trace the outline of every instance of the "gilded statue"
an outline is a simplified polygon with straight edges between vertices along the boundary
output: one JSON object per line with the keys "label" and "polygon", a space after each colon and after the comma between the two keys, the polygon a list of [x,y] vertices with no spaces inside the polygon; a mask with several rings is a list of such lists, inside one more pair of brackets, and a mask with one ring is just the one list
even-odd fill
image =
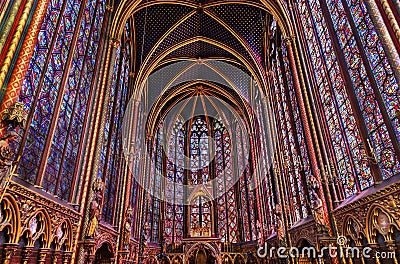
{"label": "gilded statue", "polygon": [[98,225],[100,220],[101,214],[101,208],[103,196],[104,188],[104,184],[100,178],[96,178],[94,182],[92,187],[94,195],[90,204],[89,211],[90,209],[89,216],[89,223],[86,229],[85,236],[86,238],[93,239],[97,233],[98,231]]}
{"label": "gilded statue", "polygon": [[130,239],[132,228],[132,223],[133,211],[131,207],[129,207],[126,212],[125,217],[125,222],[123,240],[123,248],[126,249],[128,248],[130,243]]}
{"label": "gilded statue", "polygon": [[280,245],[282,246],[286,246],[285,232],[285,228],[284,223],[282,217],[282,209],[279,203],[278,205],[277,203],[275,212],[277,227],[277,237]]}
{"label": "gilded statue", "polygon": [[11,168],[13,163],[12,159],[15,153],[13,149],[10,147],[10,143],[18,139],[19,135],[16,132],[12,131],[11,132],[7,132],[0,140],[0,175],[1,189],[3,189],[6,182],[11,172]]}
{"label": "gilded statue", "polygon": [[311,204],[314,214],[314,219],[316,223],[317,232],[325,234],[328,230],[325,221],[324,216],[323,203],[319,195],[319,191],[320,185],[318,181],[315,176],[312,175],[309,180],[309,185]]}

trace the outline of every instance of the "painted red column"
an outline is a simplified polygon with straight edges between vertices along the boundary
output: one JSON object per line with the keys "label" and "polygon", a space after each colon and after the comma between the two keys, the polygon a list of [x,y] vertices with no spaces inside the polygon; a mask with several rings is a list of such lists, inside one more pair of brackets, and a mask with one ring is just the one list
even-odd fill
{"label": "painted red column", "polygon": [[[30,60],[32,56],[37,40],[41,25],[44,19],[45,15],[49,2],[49,0],[40,0],[35,11],[33,18],[30,25],[22,47],[21,51],[18,57],[17,62],[12,74],[10,81],[8,85],[2,102],[0,106],[0,113],[2,113],[5,109],[9,107],[18,100],[21,90],[22,85],[24,78],[29,66]],[[5,129],[4,124],[0,123],[0,136],[5,133]]]}
{"label": "painted red column", "polygon": [[300,115],[301,117],[309,154],[311,166],[312,171],[319,184],[318,195],[322,202],[323,214],[324,222],[326,226],[330,229],[329,220],[328,209],[325,197],[323,190],[320,170],[319,169],[318,162],[315,149],[314,144],[312,137],[310,125],[304,100],[302,93],[299,77],[297,70],[295,58],[292,45],[293,45],[293,39],[285,39],[285,43],[287,47],[290,64],[293,77],[293,81],[297,98],[298,98],[298,103]]}

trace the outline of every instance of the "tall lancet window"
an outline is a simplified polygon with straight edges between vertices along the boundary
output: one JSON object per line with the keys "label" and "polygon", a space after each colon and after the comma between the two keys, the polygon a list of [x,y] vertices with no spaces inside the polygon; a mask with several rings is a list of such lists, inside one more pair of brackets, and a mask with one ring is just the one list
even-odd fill
{"label": "tall lancet window", "polygon": [[190,164],[191,176],[189,180],[189,184],[198,185],[196,184],[207,183],[210,179],[210,170],[209,166],[210,160],[210,156],[209,149],[210,151],[209,137],[210,135],[208,126],[207,119],[203,117],[199,117],[194,119],[191,126],[190,135]]}
{"label": "tall lancet window", "polygon": [[[206,228],[205,231],[209,235],[210,235],[212,222],[211,219],[211,203],[207,197],[203,196],[198,196],[192,200],[190,206],[190,226],[192,231],[196,230],[198,228]],[[198,235],[208,235],[203,232],[203,233]],[[192,234],[193,236],[197,236],[197,234],[193,233]]]}
{"label": "tall lancet window", "polygon": [[183,191],[184,169],[185,133],[185,129],[182,121],[178,119],[172,130],[168,143],[167,155],[168,159],[167,158],[166,189],[165,187],[167,201],[166,205],[165,224],[165,239],[168,244],[181,242],[183,237]]}
{"label": "tall lancet window", "polygon": [[[370,148],[374,154],[374,162],[378,163],[381,176],[386,179],[396,175],[400,168],[399,157],[399,121],[395,117],[395,110],[400,98],[399,82],[394,75],[393,67],[390,63],[374,25],[365,1],[331,0],[325,2],[318,0],[300,1],[298,7],[298,19],[302,21],[301,26],[305,33],[305,46],[313,68],[312,77],[319,96],[318,100],[324,112],[331,138],[334,163],[344,185],[344,196],[348,197],[371,186],[373,181],[365,150]],[[357,122],[359,113],[363,115],[363,121]],[[368,143],[362,142],[363,137],[368,139]]]}
{"label": "tall lancet window", "polygon": [[[254,241],[256,237],[256,204],[254,190],[250,188],[251,181],[250,166],[248,162],[248,155],[249,145],[245,134],[241,130],[225,126],[230,122],[218,116],[199,115],[184,121],[181,116],[177,115],[176,119],[163,121],[157,132],[153,141],[151,165],[149,166],[148,188],[153,191],[147,196],[146,203],[147,221],[150,228],[148,235],[149,242],[158,243],[162,235],[167,244],[181,243],[184,237],[206,237],[215,236],[226,242]],[[166,201],[160,201],[159,197],[165,197]]]}
{"label": "tall lancet window", "polygon": [[237,210],[237,203],[235,194],[236,192],[235,185],[237,177],[234,176],[233,159],[236,155],[232,155],[232,142],[231,135],[221,120],[214,120],[213,125],[213,133],[216,146],[215,155],[215,167],[217,191],[218,196],[217,203],[218,227],[218,232],[221,237],[221,242],[237,242],[238,223]]}
{"label": "tall lancet window", "polygon": [[103,21],[107,1],[90,0],[86,1],[70,0],[63,1],[55,0],[49,2],[25,79],[22,86],[19,100],[29,109],[29,123],[25,130],[20,130],[22,139],[19,152],[22,156],[18,170],[19,177],[32,184],[42,186],[45,191],[66,201],[72,201],[75,181],[79,167],[79,159],[83,152],[84,133],[88,123],[89,108],[93,99],[96,76],[99,66],[98,54],[102,47],[101,41]]}

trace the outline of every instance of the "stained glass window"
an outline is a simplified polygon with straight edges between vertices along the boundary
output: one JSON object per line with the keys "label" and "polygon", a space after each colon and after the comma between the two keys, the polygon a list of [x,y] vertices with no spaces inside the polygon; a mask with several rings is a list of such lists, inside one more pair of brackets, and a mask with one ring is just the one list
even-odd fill
{"label": "stained glass window", "polygon": [[[335,162],[344,187],[345,198],[353,195],[362,188],[357,183],[358,179],[353,176],[355,175],[368,181],[365,183],[368,187],[372,178],[368,164],[362,160],[362,154],[365,154],[352,109],[345,90],[343,78],[339,68],[338,62],[333,49],[332,42],[328,34],[324,18],[322,17],[321,10],[317,11],[313,9],[314,13],[311,13],[306,1],[301,1],[301,13],[305,19],[303,26],[306,31],[306,35],[309,53],[312,59],[313,67],[318,70],[315,71],[315,76],[319,89],[320,101],[323,107],[327,125],[330,135],[335,155]],[[317,2],[311,1],[312,6]],[[319,26],[314,28],[314,23]],[[317,14],[313,18],[312,14]],[[320,40],[316,37],[319,36]]]}
{"label": "stained glass window", "polygon": [[211,202],[206,197],[202,196],[197,196],[190,204],[190,222],[191,228],[192,230],[199,227],[208,228],[211,230]]}
{"label": "stained glass window", "polygon": [[165,187],[167,201],[171,201],[166,203],[165,230],[165,239],[167,244],[180,243],[183,237],[183,186],[182,186],[184,178],[184,158],[185,132],[183,122],[178,119],[171,132],[170,138],[168,142],[167,158],[166,189]]}
{"label": "stained glass window", "polygon": [[214,138],[216,146],[215,155],[215,160],[217,192],[218,199],[217,200],[218,228],[218,232],[221,237],[221,242],[237,242],[237,234],[238,230],[237,225],[238,221],[237,214],[237,208],[234,185],[236,177],[233,175],[234,171],[232,162],[233,162],[231,153],[232,151],[232,142],[230,134],[223,124],[220,120],[214,120]]}
{"label": "stained glass window", "polygon": [[[281,135],[283,160],[284,162],[282,175],[285,177],[281,180],[287,185],[289,189],[285,198],[292,209],[289,219],[293,224],[307,216],[306,199],[304,196],[305,190],[300,171],[304,169],[305,174],[309,177],[310,173],[308,163],[308,158],[304,141],[303,130],[298,110],[299,111],[293,85],[286,48],[282,46],[282,49],[276,53],[276,56],[273,62],[273,66],[275,70],[274,81],[275,94],[277,95],[277,115],[279,130]],[[299,160],[301,160],[302,166]]]}
{"label": "stained glass window", "polygon": [[[306,44],[313,68],[314,77],[319,90],[320,101],[327,123],[337,166],[336,167],[343,183],[345,197],[348,197],[372,185],[373,180],[369,166],[366,160],[365,149],[370,147],[363,145],[358,130],[352,107],[359,107],[364,116],[364,120],[368,133],[370,145],[377,158],[381,173],[384,179],[391,177],[399,170],[399,163],[394,150],[394,145],[398,145],[399,134],[398,122],[393,118],[395,105],[399,100],[399,89],[391,66],[388,62],[385,52],[368,12],[364,1],[331,0],[321,5],[320,1],[314,0],[310,1],[300,1],[299,14],[305,34]],[[351,106],[345,89],[346,85],[343,78],[343,71],[348,74],[358,102],[357,106]],[[341,49],[336,49],[332,42],[337,40]],[[329,31],[327,24],[333,25],[334,31]],[[345,65],[339,64],[337,56],[344,61]],[[387,113],[390,120],[384,120],[383,115]],[[391,129],[395,133],[394,137],[390,133]],[[378,103],[382,98],[382,104]],[[322,11],[326,7],[326,12]]]}
{"label": "stained glass window", "polygon": [[111,87],[106,106],[108,110],[106,115],[105,124],[103,132],[103,140],[99,163],[100,161],[97,177],[102,178],[105,183],[105,188],[103,202],[102,220],[110,224],[114,224],[116,203],[116,198],[119,182],[121,178],[120,176],[124,170],[125,164],[122,149],[122,124],[126,106],[129,98],[128,91],[128,86],[130,66],[130,44],[127,42],[117,50],[115,63],[113,69],[113,74],[111,83]]}
{"label": "stained glass window", "polygon": [[[242,241],[251,241],[256,239],[256,218],[254,190],[250,190],[247,185],[250,181],[248,177],[248,157],[243,157],[247,151],[249,146],[240,139],[239,144],[235,146],[241,154],[237,155],[232,154],[233,149],[232,136],[224,125],[221,119],[203,116],[197,116],[186,122],[178,118],[170,132],[164,134],[168,136],[165,143],[167,147],[165,155],[159,154],[160,144],[164,144],[159,140],[161,127],[152,149],[154,154],[150,168],[150,174],[148,188],[154,189],[154,195],[161,190],[159,186],[165,185],[165,195],[166,199],[163,223],[160,222],[158,199],[152,195],[148,198],[147,207],[147,220],[152,228],[150,241],[155,242],[159,239],[161,229],[167,244],[173,244],[182,242],[184,231],[184,221],[188,221],[188,234],[193,228],[206,227],[211,231],[213,222],[218,223],[216,234],[224,241],[236,243],[241,237],[242,223],[249,234]],[[208,186],[214,179],[217,197],[215,201],[200,191],[199,193],[195,192],[197,186]],[[186,181],[193,193],[185,193],[190,197],[194,195],[189,205],[184,205],[184,190],[183,185]],[[241,184],[246,187],[238,186],[235,180],[240,171],[246,171],[241,177]],[[157,163],[162,164],[165,158],[165,170],[160,166],[161,172],[157,172]],[[239,163],[241,168],[235,169],[235,159],[242,159]],[[239,195],[247,203],[238,203],[237,200]],[[244,214],[242,222],[239,218],[239,211]],[[215,202],[216,209],[215,214],[211,211]],[[185,206],[187,210],[187,217],[184,217]],[[239,188],[246,190],[239,194]],[[185,170],[187,164],[192,165]],[[189,156],[190,160],[184,157]],[[165,179],[161,176],[165,174]],[[161,177],[161,181],[156,179]]]}
{"label": "stained glass window", "polygon": [[[26,77],[23,83],[20,99],[31,111],[32,121],[28,130],[21,131],[24,140],[21,145],[22,151],[22,157],[18,171],[21,178],[33,184],[41,184],[46,191],[68,201],[70,197],[82,141],[82,136],[91,99],[93,83],[98,62],[97,58],[106,1],[91,0],[83,2],[75,0],[67,1],[51,1],[49,5],[42,25]],[[82,11],[82,16],[77,15]],[[43,158],[47,163],[42,162]]]}
{"label": "stained glass window", "polygon": [[205,118],[196,118],[191,125],[190,142],[190,158],[191,162],[190,166],[191,170],[191,175],[190,180],[191,184],[195,185],[208,182],[210,179],[209,165],[210,161],[209,152],[209,146],[208,137],[211,136],[209,130],[208,124]]}
{"label": "stained glass window", "polygon": [[242,131],[239,129],[237,129],[235,135],[236,146],[237,154],[237,167],[236,169],[237,173],[240,173],[238,186],[239,186],[239,200],[243,201],[239,207],[241,218],[242,226],[240,229],[242,233],[241,237],[243,241],[252,241],[255,236],[255,230],[254,207],[252,191],[249,187],[252,183],[250,180],[250,170],[248,162],[249,162],[248,158],[246,154],[249,150],[248,142],[243,137]]}
{"label": "stained glass window", "polygon": [[[385,81],[393,82],[391,89],[398,91],[397,85],[392,74],[391,66],[381,57],[385,57],[380,42],[370,21],[369,16],[365,16],[367,20],[363,22],[359,21],[359,27],[356,31],[352,26],[354,23],[351,16],[346,13],[347,2],[335,1],[329,1],[328,6],[333,24],[336,30],[340,45],[343,50],[348,69],[356,94],[359,104],[364,116],[365,121],[369,134],[371,145],[376,155],[384,178],[388,178],[392,176],[400,169],[400,165],[394,153],[393,144],[389,139],[388,125],[393,125],[384,123],[382,116],[382,111],[388,111],[379,107],[376,96],[376,87],[373,87],[374,83],[379,83]],[[357,41],[360,38],[367,38],[366,34],[370,34],[369,47],[363,45]],[[377,73],[372,76],[368,74],[367,70],[373,67]],[[390,100],[397,98],[397,103],[399,94],[394,93]],[[365,51],[369,61],[365,61],[362,56]],[[394,100],[387,103],[394,107]],[[376,55],[377,50],[381,50],[381,54]],[[360,4],[354,3],[355,7]],[[398,141],[393,143],[398,144]],[[385,89],[383,85],[381,87]]]}

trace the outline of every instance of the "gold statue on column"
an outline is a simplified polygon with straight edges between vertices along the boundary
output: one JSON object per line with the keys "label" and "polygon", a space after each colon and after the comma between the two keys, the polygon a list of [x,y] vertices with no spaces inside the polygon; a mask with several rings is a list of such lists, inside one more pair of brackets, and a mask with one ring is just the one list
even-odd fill
{"label": "gold statue on column", "polygon": [[128,249],[130,243],[130,239],[132,228],[132,223],[133,211],[131,207],[129,207],[126,212],[125,217],[125,222],[123,238],[122,240],[123,244],[123,249]]}
{"label": "gold statue on column", "polygon": [[0,171],[1,187],[3,187],[6,179],[7,179],[11,171],[12,161],[12,159],[15,153],[14,152],[10,146],[10,143],[18,139],[19,135],[15,132],[14,131],[10,131],[5,134],[0,140]]}
{"label": "gold statue on column", "polygon": [[99,178],[96,178],[93,184],[92,190],[93,190],[94,195],[90,204],[90,206],[89,211],[90,209],[89,221],[88,225],[86,229],[85,236],[86,238],[93,239],[96,234],[97,234],[98,226],[100,220],[101,214],[101,208],[103,196],[104,189],[104,185],[103,181]]}
{"label": "gold statue on column", "polygon": [[311,202],[311,206],[313,210],[314,215],[314,219],[316,224],[317,233],[323,234],[327,234],[328,232],[328,228],[326,222],[324,218],[324,214],[323,203],[319,195],[319,191],[320,185],[318,181],[315,176],[312,175],[309,180],[309,185]]}

